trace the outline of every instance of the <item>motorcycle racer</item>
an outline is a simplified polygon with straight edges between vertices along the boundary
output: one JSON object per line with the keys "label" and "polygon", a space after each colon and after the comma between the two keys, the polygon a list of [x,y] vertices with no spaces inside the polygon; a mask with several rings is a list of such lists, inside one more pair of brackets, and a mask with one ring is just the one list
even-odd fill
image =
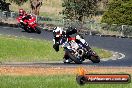
{"label": "motorcycle racer", "polygon": [[27,21],[31,19],[32,17],[32,15],[31,14],[27,14],[25,10],[21,9],[19,9],[19,14],[20,22],[23,26],[27,25],[28,22],[24,22],[24,20],[28,20]]}
{"label": "motorcycle racer", "polygon": [[41,30],[38,25],[36,20],[36,16],[35,16],[31,14],[27,14],[23,9],[20,9],[19,12],[19,17],[17,18],[18,24],[18,26],[22,28],[24,30],[29,33],[35,32],[39,34],[41,33]]}
{"label": "motorcycle racer", "polygon": [[26,13],[23,9],[19,9],[19,16],[23,16],[27,14]]}
{"label": "motorcycle racer", "polygon": [[[75,40],[76,42],[80,42],[87,47],[88,51],[92,50],[91,49],[84,39],[83,40],[83,36],[82,38],[81,36],[77,34],[77,29],[70,26],[71,27],[67,27],[69,28],[65,31],[61,28],[59,27],[55,27],[53,31],[54,40],[53,38],[54,43],[53,47],[57,53],[59,50],[59,45],[63,45],[60,43],[60,39],[62,38],[66,39],[64,41],[68,42],[72,40]],[[71,62],[71,58],[70,60],[69,57],[65,51],[65,54],[63,58],[64,59],[64,63],[70,63]],[[76,34],[75,37],[71,37],[71,35],[74,35],[72,34]]]}
{"label": "motorcycle racer", "polygon": [[25,18],[27,15],[26,11],[22,9],[19,9],[19,17],[17,18],[19,21],[19,25],[21,28],[25,28],[24,27],[26,23],[24,23]]}

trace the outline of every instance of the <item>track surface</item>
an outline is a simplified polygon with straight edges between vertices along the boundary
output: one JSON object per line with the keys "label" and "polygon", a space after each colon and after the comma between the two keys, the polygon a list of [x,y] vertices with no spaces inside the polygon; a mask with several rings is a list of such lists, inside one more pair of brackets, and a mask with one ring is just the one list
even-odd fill
{"label": "track surface", "polygon": [[[46,65],[55,66],[63,66],[63,67],[67,66],[71,67],[78,66],[132,66],[132,39],[128,39],[126,38],[124,39],[120,38],[104,37],[94,36],[84,35],[85,40],[91,45],[94,46],[105,49],[114,51],[122,53],[125,55],[125,58],[116,60],[101,61],[99,64],[94,64],[90,62],[84,63],[82,65],[70,64],[64,64],[61,62],[56,62],[46,63],[40,62],[40,63],[22,64],[20,64],[24,66],[26,65],[35,66],[33,65],[40,66],[48,66]],[[31,33],[27,33],[22,31],[24,30],[18,28],[4,27],[0,27],[0,34],[7,35],[12,35],[20,37],[23,36],[30,38],[42,39],[51,40],[52,40],[53,37],[51,32],[48,32],[43,30],[41,34]],[[14,64],[14,66],[16,65],[18,64]],[[11,64],[6,64],[9,65]]]}

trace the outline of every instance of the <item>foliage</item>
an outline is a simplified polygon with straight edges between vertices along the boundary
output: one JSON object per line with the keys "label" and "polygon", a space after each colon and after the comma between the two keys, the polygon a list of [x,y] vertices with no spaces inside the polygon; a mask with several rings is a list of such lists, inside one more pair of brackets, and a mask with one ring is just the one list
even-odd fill
{"label": "foliage", "polygon": [[36,14],[34,15],[39,15],[39,11],[41,6],[42,6],[42,0],[10,0],[8,1],[13,2],[20,6],[27,2],[28,1],[30,1],[30,8],[32,9],[32,13]]}
{"label": "foliage", "polygon": [[10,0],[8,1],[13,2],[20,6],[21,5],[29,0]]}
{"label": "foliage", "polygon": [[132,25],[132,0],[112,0],[109,4],[108,9],[109,10],[105,12],[102,19],[102,22],[110,24],[126,25]]}
{"label": "foliage", "polygon": [[0,0],[0,10],[5,11],[10,11],[9,7],[10,3],[6,3],[5,0]]}
{"label": "foliage", "polygon": [[74,20],[75,19],[76,20],[83,21],[84,16],[85,17],[88,17],[94,14],[96,10],[97,2],[97,0],[63,0],[62,7],[64,7],[63,11],[62,12],[65,16],[65,18]]}

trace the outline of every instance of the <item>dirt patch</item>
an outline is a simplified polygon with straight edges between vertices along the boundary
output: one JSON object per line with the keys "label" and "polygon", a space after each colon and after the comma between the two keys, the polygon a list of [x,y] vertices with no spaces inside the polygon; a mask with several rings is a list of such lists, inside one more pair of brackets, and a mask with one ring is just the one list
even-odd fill
{"label": "dirt patch", "polygon": [[73,74],[75,72],[73,70],[75,69],[63,68],[58,67],[56,68],[47,68],[33,67],[0,67],[0,74],[3,75],[50,75],[61,74],[65,74],[65,73],[69,74]]}
{"label": "dirt patch", "polygon": [[[80,68],[69,68],[63,67],[65,68],[57,67],[49,67],[45,68],[37,67],[13,67],[7,66],[5,67],[0,67],[0,75],[56,75],[60,74],[58,75],[64,74],[68,74],[66,75],[70,74],[74,74],[73,75],[78,73],[78,69]],[[87,73],[125,73],[132,74],[132,67],[84,67],[84,69],[85,69]]]}

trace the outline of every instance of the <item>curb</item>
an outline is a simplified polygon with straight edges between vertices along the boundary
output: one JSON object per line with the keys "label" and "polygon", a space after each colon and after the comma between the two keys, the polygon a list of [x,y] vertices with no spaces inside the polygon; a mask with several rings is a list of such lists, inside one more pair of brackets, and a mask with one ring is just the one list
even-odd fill
{"label": "curb", "polygon": [[18,28],[18,25],[14,24],[11,24],[0,22],[0,26],[2,26],[13,27]]}
{"label": "curb", "polygon": [[[122,59],[125,58],[125,55],[122,53],[111,51],[110,51],[113,55],[109,58],[104,58],[100,59],[103,61],[114,60]],[[107,51],[108,51],[108,50],[107,49]]]}

